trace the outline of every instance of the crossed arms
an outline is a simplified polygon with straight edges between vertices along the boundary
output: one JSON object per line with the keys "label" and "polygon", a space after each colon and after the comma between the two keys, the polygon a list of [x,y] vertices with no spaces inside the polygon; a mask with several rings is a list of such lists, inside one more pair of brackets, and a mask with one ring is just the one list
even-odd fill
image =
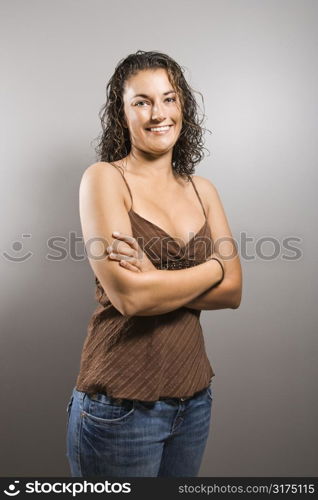
{"label": "crossed arms", "polygon": [[220,264],[213,259],[190,268],[178,270],[152,270],[145,272],[135,273],[123,268],[116,262],[105,258],[106,247],[112,242],[112,233],[115,229],[126,234],[132,235],[130,220],[125,206],[120,174],[104,161],[92,165],[84,172],[80,186],[80,213],[82,230],[90,264],[113,305],[121,314],[129,316],[134,315],[143,316],[166,313],[181,307],[210,310],[228,308],[236,309],[240,305],[242,290],[242,272],[239,258],[222,204],[216,189],[210,181],[197,175],[195,183],[200,184],[200,190],[208,206],[208,217],[212,238],[223,263],[225,271],[224,279],[219,283],[222,273]]}

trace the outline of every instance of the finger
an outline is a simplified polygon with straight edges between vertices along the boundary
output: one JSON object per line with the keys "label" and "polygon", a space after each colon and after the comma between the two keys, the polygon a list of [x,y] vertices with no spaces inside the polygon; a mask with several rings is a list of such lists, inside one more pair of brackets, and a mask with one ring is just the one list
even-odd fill
{"label": "finger", "polygon": [[[140,253],[140,249],[138,245],[138,249],[135,249],[130,246],[127,242],[123,240],[122,241],[116,240],[118,241],[115,241],[110,245],[106,248],[106,253],[110,253],[113,251],[118,254],[121,253],[124,255],[128,255],[132,257],[138,258],[138,254]],[[142,258],[142,254],[141,253],[140,258]]]}
{"label": "finger", "polygon": [[118,260],[118,261],[127,263],[127,265],[135,267],[141,271],[141,264],[140,260],[133,257],[131,257],[128,255],[124,255],[112,252],[112,253],[109,254],[110,259],[113,260]]}
{"label": "finger", "polygon": [[106,253],[110,253],[113,252],[118,254],[121,253],[128,255],[133,255],[137,254],[137,251],[132,248],[129,244],[123,241],[114,241],[111,245],[106,248]]}
{"label": "finger", "polygon": [[107,247],[107,251],[110,252],[113,250],[116,253],[122,253],[128,255],[133,256],[136,258],[142,259],[143,253],[136,240],[134,239],[135,243],[131,244],[123,238],[122,240],[114,240],[111,245]]}
{"label": "finger", "polygon": [[141,269],[141,263],[140,259],[134,258],[136,257],[128,256],[123,255],[121,260],[122,260]]}
{"label": "finger", "polygon": [[128,261],[122,260],[118,263],[121,265],[121,266],[132,271],[137,272],[141,272],[140,269],[139,269],[133,265],[131,265]]}
{"label": "finger", "polygon": [[119,261],[124,257],[120,254],[118,254],[113,252],[109,254],[108,257],[112,260],[119,260]]}
{"label": "finger", "polygon": [[137,259],[137,252],[131,249],[126,249],[118,250],[117,248],[115,252],[112,248],[109,253],[109,255],[114,255],[119,256],[124,259],[131,260],[131,259],[137,262],[140,259]]}
{"label": "finger", "polygon": [[116,253],[125,252],[125,251],[129,253],[129,252],[133,252],[135,250],[132,250],[130,246],[126,243],[117,241],[118,242],[114,242],[106,248],[106,253],[108,253],[108,254],[113,252]]}
{"label": "finger", "polygon": [[124,241],[128,243],[133,249],[138,250],[138,244],[136,240],[133,236],[118,232],[113,232],[112,234],[115,238],[116,239]]}

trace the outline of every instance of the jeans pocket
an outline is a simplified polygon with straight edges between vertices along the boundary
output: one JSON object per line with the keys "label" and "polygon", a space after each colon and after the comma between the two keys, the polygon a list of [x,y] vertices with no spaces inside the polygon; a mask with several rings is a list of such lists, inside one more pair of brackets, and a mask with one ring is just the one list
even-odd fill
{"label": "jeans pocket", "polygon": [[123,424],[128,421],[135,411],[135,401],[124,399],[120,400],[111,398],[100,394],[89,395],[86,393],[83,400],[83,408],[82,415],[88,420],[96,424],[105,425],[109,424],[114,425],[119,424]]}
{"label": "jeans pocket", "polygon": [[70,413],[73,401],[74,396],[72,395],[74,394],[72,394],[70,399],[68,403],[66,408],[67,418],[67,427],[69,422],[70,417]]}
{"label": "jeans pocket", "polygon": [[66,410],[66,411],[69,417],[71,407],[72,405],[73,400],[74,396],[72,395],[67,405]]}
{"label": "jeans pocket", "polygon": [[212,401],[213,399],[212,387],[210,386],[208,386],[206,390],[207,394]]}

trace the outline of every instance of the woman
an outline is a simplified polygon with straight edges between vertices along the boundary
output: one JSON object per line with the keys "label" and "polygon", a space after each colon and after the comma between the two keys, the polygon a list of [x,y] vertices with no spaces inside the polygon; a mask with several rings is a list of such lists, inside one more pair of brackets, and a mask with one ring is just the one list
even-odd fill
{"label": "woman", "polygon": [[[199,176],[192,176],[194,167],[202,158],[202,129],[198,123],[196,102],[179,65],[163,53],[138,51],[119,62],[107,87],[108,95],[102,119],[103,133],[99,146],[100,161],[90,166],[83,174],[80,189],[80,214],[84,240],[97,285],[96,296],[99,304],[90,321],[82,353],[80,371],[68,405],[67,452],[72,476],[154,477],[161,476],[194,476],[198,474],[209,431],[212,400],[211,381],[214,373],[207,357],[199,318],[201,309],[237,308],[240,304],[242,283],[240,262],[217,190],[209,180]],[[212,240],[216,245],[222,239],[222,247],[212,253]]]}

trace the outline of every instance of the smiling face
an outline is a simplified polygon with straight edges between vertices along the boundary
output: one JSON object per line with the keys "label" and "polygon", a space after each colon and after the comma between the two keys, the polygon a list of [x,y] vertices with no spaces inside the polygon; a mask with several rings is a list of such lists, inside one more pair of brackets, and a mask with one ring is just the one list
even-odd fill
{"label": "smiling face", "polygon": [[165,153],[172,149],[179,137],[182,127],[182,114],[180,101],[169,80],[167,73],[165,69],[157,68],[159,69],[141,70],[135,75],[129,78],[125,83],[123,97],[126,122],[129,129],[132,147],[148,153],[159,154]]}

